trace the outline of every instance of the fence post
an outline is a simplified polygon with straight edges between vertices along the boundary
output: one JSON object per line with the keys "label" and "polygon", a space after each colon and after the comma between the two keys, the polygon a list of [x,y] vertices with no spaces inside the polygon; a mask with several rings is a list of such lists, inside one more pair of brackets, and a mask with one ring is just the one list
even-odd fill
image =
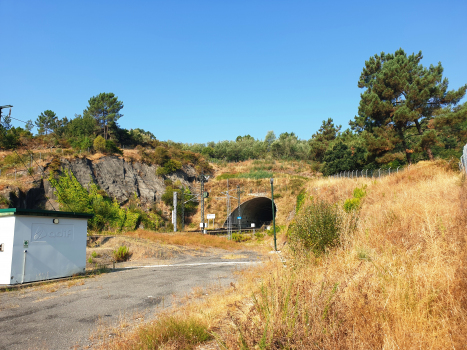
{"label": "fence post", "polygon": [[401,166],[397,167],[396,173],[398,173],[399,167]]}
{"label": "fence post", "polygon": [[379,179],[381,176],[381,168],[378,169],[379,175]]}
{"label": "fence post", "polygon": [[390,171],[391,167],[389,167],[389,168],[389,176],[391,173]]}

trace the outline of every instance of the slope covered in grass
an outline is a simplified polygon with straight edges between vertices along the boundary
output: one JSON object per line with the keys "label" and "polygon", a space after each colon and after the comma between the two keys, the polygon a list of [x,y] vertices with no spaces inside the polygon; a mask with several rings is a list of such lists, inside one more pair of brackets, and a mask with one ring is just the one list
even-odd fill
{"label": "slope covered in grass", "polygon": [[342,225],[340,246],[319,257],[293,256],[287,269],[278,269],[264,278],[253,299],[253,304],[244,315],[239,314],[235,321],[236,327],[224,336],[229,348],[253,348],[257,345],[269,349],[295,348],[306,349],[427,349],[464,348],[467,343],[467,277],[466,262],[467,186],[461,174],[446,170],[442,164],[421,163],[404,172],[379,180],[324,179],[310,182],[308,189],[315,196],[341,206],[357,186],[367,185],[367,193],[358,212],[342,213],[344,224],[353,215],[354,225]]}

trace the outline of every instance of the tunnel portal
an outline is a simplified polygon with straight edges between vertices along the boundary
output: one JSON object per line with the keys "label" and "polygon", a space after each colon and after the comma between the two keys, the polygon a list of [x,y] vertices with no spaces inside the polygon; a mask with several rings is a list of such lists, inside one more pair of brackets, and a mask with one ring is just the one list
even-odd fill
{"label": "tunnel portal", "polygon": [[[239,228],[239,220],[242,228],[250,228],[253,222],[257,228],[261,227],[262,225],[271,223],[273,219],[272,212],[272,202],[270,198],[264,197],[258,197],[252,199],[245,202],[240,205],[241,220],[236,219],[240,216],[238,207],[230,214],[232,226],[234,228]],[[227,227],[228,217],[224,223],[223,227]],[[275,215],[277,215],[277,209],[275,205],[274,206]]]}

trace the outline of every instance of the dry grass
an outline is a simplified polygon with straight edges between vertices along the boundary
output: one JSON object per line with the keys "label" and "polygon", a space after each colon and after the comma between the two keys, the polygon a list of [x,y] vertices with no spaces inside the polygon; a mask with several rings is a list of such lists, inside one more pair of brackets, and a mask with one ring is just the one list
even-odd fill
{"label": "dry grass", "polygon": [[161,243],[186,247],[203,248],[218,248],[228,250],[244,249],[246,247],[240,243],[229,241],[226,237],[222,237],[198,233],[176,233],[172,234],[168,233],[156,233],[152,231],[140,230],[125,233],[126,236],[142,238]]}
{"label": "dry grass", "polygon": [[[177,317],[199,320],[216,339],[220,349],[467,349],[467,272],[466,265],[467,185],[458,173],[451,172],[434,163],[421,163],[402,173],[377,180],[324,179],[314,180],[307,184],[308,193],[341,205],[345,199],[350,197],[354,188],[366,183],[368,195],[364,198],[355,230],[343,231],[342,246],[319,258],[288,260],[286,269],[279,263],[269,263],[251,269],[226,291],[212,294],[201,302],[188,304],[178,310]],[[117,349],[146,349],[140,331],[125,335],[102,348]],[[174,341],[167,344],[169,349],[183,348],[183,342]],[[157,330],[157,325],[150,323],[145,326]]]}
{"label": "dry grass", "polygon": [[[257,347],[267,349],[371,349],[375,348],[394,349],[464,349],[467,345],[467,325],[466,216],[467,187],[458,175],[431,163],[422,163],[405,172],[373,182],[366,180],[369,194],[364,200],[356,230],[346,234],[344,244],[325,258],[310,260],[292,269],[278,269],[265,278],[253,299],[253,305],[243,304],[243,312],[235,316],[234,326],[223,332],[223,339],[228,349],[252,349]],[[357,186],[356,180],[339,180],[323,179],[310,184],[319,197],[335,201],[350,197],[351,190]]]}

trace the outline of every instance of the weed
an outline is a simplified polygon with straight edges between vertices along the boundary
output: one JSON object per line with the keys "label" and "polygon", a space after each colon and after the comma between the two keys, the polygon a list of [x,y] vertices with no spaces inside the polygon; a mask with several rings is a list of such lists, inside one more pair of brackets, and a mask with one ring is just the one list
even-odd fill
{"label": "weed", "polygon": [[305,208],[296,216],[294,224],[289,227],[289,235],[292,247],[296,249],[302,247],[307,250],[311,251],[317,255],[319,255],[327,249],[335,246],[339,244],[339,240],[342,221],[341,216],[336,205],[330,204],[322,200],[318,200],[311,205]]}
{"label": "weed", "polygon": [[120,262],[127,261],[130,257],[131,255],[128,247],[123,245],[122,245],[115,251],[113,251],[113,255],[116,262]]}
{"label": "weed", "polygon": [[233,234],[232,232],[232,240],[236,242],[244,242],[250,240],[251,240],[251,236],[244,234],[242,234],[234,232]]}
{"label": "weed", "polygon": [[91,254],[92,258],[97,258],[98,256],[98,255],[94,250]]}
{"label": "weed", "polygon": [[343,207],[346,212],[349,213],[353,211],[357,211],[360,207],[361,201],[360,203],[360,198],[351,198],[345,200],[344,205]]}
{"label": "weed", "polygon": [[305,201],[306,197],[306,191],[302,189],[298,195],[297,194],[296,205],[296,212],[297,214]]}
{"label": "weed", "polygon": [[262,233],[258,231],[257,232],[256,231],[254,235],[257,239],[261,239],[264,238],[265,235]]}
{"label": "weed", "polygon": [[88,259],[88,263],[92,264],[93,262],[93,257],[91,257]]}
{"label": "weed", "polygon": [[198,344],[212,339],[212,335],[208,331],[206,324],[200,320],[192,317],[185,318],[177,316],[166,315],[160,318],[150,325],[140,330],[139,336],[142,341],[143,345],[142,349],[160,349],[162,344],[167,344],[170,348],[183,349],[188,350],[193,349]]}

